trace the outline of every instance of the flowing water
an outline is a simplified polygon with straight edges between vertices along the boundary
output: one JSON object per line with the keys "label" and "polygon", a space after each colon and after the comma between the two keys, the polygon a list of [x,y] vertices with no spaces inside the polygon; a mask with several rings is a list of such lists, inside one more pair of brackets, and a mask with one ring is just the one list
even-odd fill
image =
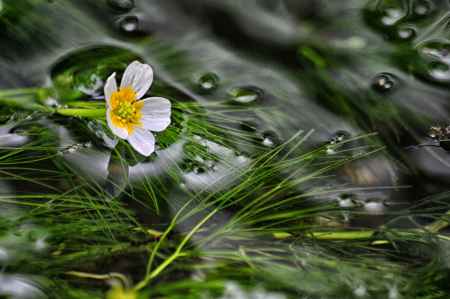
{"label": "flowing water", "polygon": [[[307,197],[307,204],[328,203],[347,209],[355,209],[354,213],[340,212],[317,216],[314,223],[346,229],[391,227],[412,228],[429,224],[447,212],[447,191],[450,180],[449,130],[450,44],[450,2],[446,0],[179,0],[66,0],[0,0],[0,90],[25,90],[14,94],[25,101],[34,102],[37,93],[29,95],[26,90],[47,88],[53,92],[38,94],[39,101],[49,108],[66,108],[76,101],[103,104],[103,84],[112,72],[122,73],[128,63],[136,59],[152,65],[156,77],[150,94],[166,97],[179,105],[170,129],[163,133],[156,154],[147,159],[137,157],[130,148],[118,142],[97,120],[31,112],[2,105],[0,135],[1,212],[0,227],[0,298],[101,298],[110,286],[103,279],[72,277],[70,271],[101,274],[120,272],[135,284],[145,275],[148,249],[145,244],[157,240],[192,195],[207,198],[210,193],[225,193],[236,184],[236,178],[265,153],[278,148],[299,132],[306,134],[301,146],[303,153],[326,146],[322,162],[298,167],[295,178],[280,170],[279,177],[298,179],[345,152],[359,153],[373,146],[378,149],[360,159],[351,161],[289,190],[285,194],[303,194],[323,188],[333,188],[334,192],[315,193]],[[251,289],[237,285],[232,274],[227,277],[223,290],[215,295],[201,291],[203,298],[359,298],[409,298],[401,295],[408,287],[399,279],[390,278],[387,269],[385,283],[378,289],[371,289],[369,277],[343,278],[342,285],[330,287],[314,271],[292,277],[295,281],[277,289],[277,282],[266,283],[256,278],[235,279]],[[187,279],[208,284],[204,271],[218,267],[220,253],[212,249],[233,247],[243,261],[257,252],[246,252],[247,241],[233,237],[233,230],[226,230],[211,243],[207,232],[195,234],[188,242],[198,252],[196,269],[185,269],[181,263],[152,285],[158,286]],[[233,227],[234,231],[249,226],[262,227],[272,220],[266,216],[254,221],[235,206],[226,207],[214,216],[207,228]],[[213,209],[208,205],[203,211],[176,226],[175,232],[187,232]],[[162,287],[155,293],[143,293],[142,298],[198,298],[188,296],[180,285],[177,297]],[[251,246],[264,248],[280,246],[255,232]],[[289,254],[315,255],[314,244],[294,244],[301,251]],[[224,133],[214,133],[214,127],[201,127],[209,121],[227,128]],[[176,247],[169,245],[157,258],[165,260]],[[441,263],[448,264],[448,252],[443,248]],[[288,231],[291,226],[277,227],[277,233]],[[142,227],[150,230],[150,236],[142,237]],[[323,270],[331,279],[338,275]],[[340,293],[345,283],[350,291]],[[369,141],[358,138],[369,134]]]}

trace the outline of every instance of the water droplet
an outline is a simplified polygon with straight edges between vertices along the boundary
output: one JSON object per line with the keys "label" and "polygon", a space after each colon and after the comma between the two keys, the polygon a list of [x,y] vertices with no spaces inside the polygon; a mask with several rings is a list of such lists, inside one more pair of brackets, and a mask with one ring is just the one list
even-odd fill
{"label": "water droplet", "polygon": [[207,93],[212,91],[216,89],[218,86],[220,79],[217,74],[211,73],[207,73],[203,75],[198,79],[198,86],[202,92]]}
{"label": "water droplet", "polygon": [[341,208],[352,208],[356,206],[357,204],[355,198],[356,197],[352,194],[350,194],[344,193],[346,194],[341,194],[337,199],[338,203]]}
{"label": "water droplet", "polygon": [[367,292],[367,288],[365,286],[361,285],[359,286],[355,289],[354,290],[353,292],[356,297],[362,297],[366,296]]}
{"label": "water droplet", "polygon": [[262,90],[256,87],[251,86],[247,86],[245,87],[237,87],[232,89],[228,92],[229,94],[232,98],[234,102],[241,104],[249,104],[254,102],[260,98],[263,94]]}
{"label": "water droplet", "polygon": [[401,19],[404,17],[404,13],[399,9],[393,8],[389,8],[384,11],[384,17],[382,17],[381,21],[384,25],[389,26],[391,26],[395,24]]}
{"label": "water droplet", "polygon": [[74,144],[67,147],[67,148],[63,150],[63,153],[66,153],[73,154],[80,150],[81,147],[83,147],[83,144]]}
{"label": "water droplet", "polygon": [[135,4],[134,5],[134,0],[108,0],[107,3],[114,9],[122,12],[126,12],[129,11],[134,8]]}
{"label": "water droplet", "polygon": [[372,84],[373,89],[379,92],[387,92],[393,89],[394,88],[396,79],[395,78],[392,74],[386,73],[380,73],[374,77]]}
{"label": "water droplet", "polygon": [[396,286],[391,286],[390,288],[389,286],[388,299],[397,299],[399,298],[399,294],[398,290]]}
{"label": "water droplet", "polygon": [[236,157],[236,161],[241,164],[247,164],[249,160],[246,156],[240,155]]}
{"label": "water droplet", "polygon": [[273,147],[279,143],[278,137],[275,132],[269,131],[263,133],[262,145],[266,147]]}
{"label": "water droplet", "polygon": [[436,61],[429,63],[429,74],[434,80],[444,82],[450,80],[450,66],[447,64],[442,62]]}
{"label": "water droplet", "polygon": [[204,163],[206,161],[203,159],[204,158],[198,155],[196,155],[193,160],[200,163]]}
{"label": "water droplet", "polygon": [[409,40],[415,37],[416,36],[416,32],[414,28],[408,27],[403,27],[398,30],[398,37],[403,40]]}
{"label": "water droplet", "polygon": [[267,147],[272,147],[274,146],[274,142],[270,139],[271,138],[265,137],[262,142],[263,145]]}
{"label": "water droplet", "polygon": [[429,14],[433,9],[432,3],[431,3],[428,1],[422,0],[424,1],[417,1],[414,7],[414,13],[418,16],[425,16]]}
{"label": "water droplet", "polygon": [[187,187],[185,183],[183,182],[182,181],[179,185],[180,189],[184,190],[185,192],[187,189]]}
{"label": "water droplet", "polygon": [[206,163],[206,165],[210,170],[215,171],[217,170],[217,162],[212,160],[208,160]]}
{"label": "water droplet", "polygon": [[205,171],[205,168],[197,166],[195,168],[194,166],[193,172],[196,174],[200,174],[205,173],[206,169]]}
{"label": "water droplet", "polygon": [[343,130],[338,130],[340,131],[335,132],[330,139],[329,142],[330,145],[334,145],[343,141],[346,139],[347,139],[352,135],[348,132]]}
{"label": "water droplet", "polygon": [[378,215],[383,214],[385,206],[383,202],[381,200],[375,199],[369,199],[368,201],[364,203],[364,208],[369,214]]}
{"label": "water droplet", "polygon": [[335,139],[339,142],[341,142],[350,137],[352,135],[349,132],[341,130],[342,131],[337,131],[335,134]]}
{"label": "water droplet", "polygon": [[336,154],[336,152],[334,148],[327,147],[326,152],[327,155],[332,155]]}
{"label": "water droplet", "polygon": [[439,41],[431,41],[422,46],[421,49],[422,54],[431,58],[436,58],[443,61],[450,62],[450,43],[443,42]]}
{"label": "water droplet", "polygon": [[438,41],[429,41],[421,47],[419,51],[424,58],[429,62],[427,71],[432,80],[440,82],[446,82],[450,81],[450,43],[446,42]]}
{"label": "water droplet", "polygon": [[41,252],[46,249],[48,245],[46,241],[45,242],[45,237],[41,238],[38,238],[34,243],[34,248],[36,251]]}
{"label": "water droplet", "polygon": [[45,105],[49,107],[56,108],[60,106],[59,102],[54,98],[50,97],[46,99],[44,103],[45,103]]}
{"label": "water droplet", "polygon": [[120,27],[123,32],[128,33],[135,33],[138,31],[139,27],[139,19],[135,16],[130,15],[132,16],[127,16],[123,18],[120,22]]}

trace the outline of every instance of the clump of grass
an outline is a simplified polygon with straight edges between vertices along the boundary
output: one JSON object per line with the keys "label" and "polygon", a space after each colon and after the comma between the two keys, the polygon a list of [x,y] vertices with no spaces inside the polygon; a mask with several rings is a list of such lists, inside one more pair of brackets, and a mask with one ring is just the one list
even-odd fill
{"label": "clump of grass", "polygon": [[[426,199],[415,207],[391,215],[391,221],[381,228],[352,228],[338,222],[324,227],[317,222],[321,217],[338,219],[343,212],[357,215],[361,212],[340,208],[335,201],[310,199],[324,198],[339,191],[339,186],[316,187],[340,167],[358,159],[363,159],[381,151],[380,147],[369,141],[374,135],[361,136],[336,145],[337,154],[329,156],[326,146],[311,150],[304,147],[304,143],[313,132],[300,132],[287,141],[269,150],[256,145],[257,154],[248,158],[249,163],[243,168],[233,165],[207,150],[201,140],[207,140],[234,150],[247,146],[254,146],[255,135],[232,126],[235,120],[227,116],[230,110],[243,108],[215,105],[212,115],[193,103],[180,103],[174,109],[175,129],[161,136],[163,148],[168,148],[177,142],[184,142],[184,161],[171,163],[162,176],[148,177],[138,184],[131,184],[116,196],[106,192],[104,185],[82,174],[65,160],[48,126],[24,126],[22,132],[34,140],[21,147],[3,149],[0,156],[0,171],[4,180],[20,187],[18,192],[5,193],[0,198],[2,204],[26,207],[18,218],[2,223],[1,229],[4,234],[21,224],[30,222],[45,229],[50,250],[42,256],[31,255],[24,257],[26,263],[12,264],[5,270],[26,273],[39,273],[52,281],[49,287],[54,297],[77,298],[101,298],[117,271],[125,276],[122,283],[136,293],[154,298],[198,298],[202,296],[220,297],[230,281],[236,281],[246,289],[261,287],[294,298],[347,298],[363,296],[402,298],[443,298],[446,291],[443,282],[448,278],[445,252],[449,239],[442,231],[448,225],[448,194]],[[185,173],[184,164],[199,155],[226,164],[231,175],[224,189],[184,190],[178,187]],[[433,219],[425,224],[407,228],[396,227],[395,222],[403,217]],[[135,156],[133,160],[116,150],[113,154],[126,168],[142,160]],[[243,143],[238,146],[229,140],[237,140]],[[147,222],[142,217],[153,218]]]}

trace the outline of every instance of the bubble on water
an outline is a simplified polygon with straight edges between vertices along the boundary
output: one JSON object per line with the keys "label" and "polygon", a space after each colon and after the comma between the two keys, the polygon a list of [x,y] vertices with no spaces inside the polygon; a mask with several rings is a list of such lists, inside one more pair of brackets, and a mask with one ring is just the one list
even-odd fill
{"label": "bubble on water", "polygon": [[124,17],[122,20],[121,20],[119,25],[122,31],[126,33],[136,33],[139,29],[139,21],[138,17],[132,15]]}
{"label": "bubble on water", "polygon": [[134,5],[134,0],[107,0],[107,2],[109,5],[111,7],[116,10],[123,12],[125,12],[129,11],[134,8],[135,4]]}
{"label": "bubble on water", "polygon": [[416,31],[414,28],[410,27],[401,27],[400,29],[399,27],[397,34],[398,32],[398,37],[403,40],[409,40],[413,39],[416,35]]}
{"label": "bubble on water", "polygon": [[395,86],[396,82],[396,80],[395,76],[389,73],[381,73],[377,75],[373,78],[372,84],[372,88],[375,90],[379,92],[388,92],[392,90]]}
{"label": "bubble on water", "polygon": [[207,93],[212,91],[216,89],[218,87],[220,80],[219,76],[214,73],[206,73],[199,78],[197,82],[199,88],[201,92]]}
{"label": "bubble on water", "polygon": [[384,25],[389,26],[395,25],[396,23],[404,17],[404,13],[399,9],[393,8],[389,8],[384,11],[384,15],[385,14],[382,18],[381,21]]}
{"label": "bubble on water", "polygon": [[240,104],[249,104],[253,103],[262,97],[263,93],[263,92],[260,88],[251,86],[246,86],[242,87],[236,87],[231,89],[228,93],[232,98],[233,101]]}

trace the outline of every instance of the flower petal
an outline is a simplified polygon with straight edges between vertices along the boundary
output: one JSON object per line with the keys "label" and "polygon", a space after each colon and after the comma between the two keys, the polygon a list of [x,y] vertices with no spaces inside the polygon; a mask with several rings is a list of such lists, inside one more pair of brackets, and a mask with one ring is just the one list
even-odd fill
{"label": "flower petal", "polygon": [[115,75],[116,77],[116,73],[113,73],[113,74],[109,76],[105,84],[104,89],[104,93],[106,102],[108,107],[109,107],[110,100],[113,93],[117,91],[117,85]]}
{"label": "flower petal", "polygon": [[147,64],[143,64],[137,61],[134,61],[127,67],[124,73],[121,83],[120,87],[123,88],[128,87],[132,87],[136,94],[138,100],[143,97],[150,87],[153,81],[153,71],[151,66]]}
{"label": "flower petal", "polygon": [[144,156],[148,156],[152,153],[154,152],[155,146],[155,139],[152,133],[149,131],[139,127],[138,127],[133,130],[133,132],[128,136],[128,140],[134,149]]}
{"label": "flower petal", "polygon": [[112,120],[111,117],[111,110],[109,109],[108,108],[106,112],[107,116],[107,122],[109,127],[114,134],[119,137],[123,139],[126,139],[128,136],[128,132],[125,128],[121,128],[114,125]]}
{"label": "flower petal", "polygon": [[153,131],[159,132],[165,130],[169,125],[171,121],[170,117],[171,115],[171,105],[170,101],[164,98],[160,97],[153,97],[142,100],[144,105],[141,111],[142,113],[142,117],[141,121],[144,128]]}

